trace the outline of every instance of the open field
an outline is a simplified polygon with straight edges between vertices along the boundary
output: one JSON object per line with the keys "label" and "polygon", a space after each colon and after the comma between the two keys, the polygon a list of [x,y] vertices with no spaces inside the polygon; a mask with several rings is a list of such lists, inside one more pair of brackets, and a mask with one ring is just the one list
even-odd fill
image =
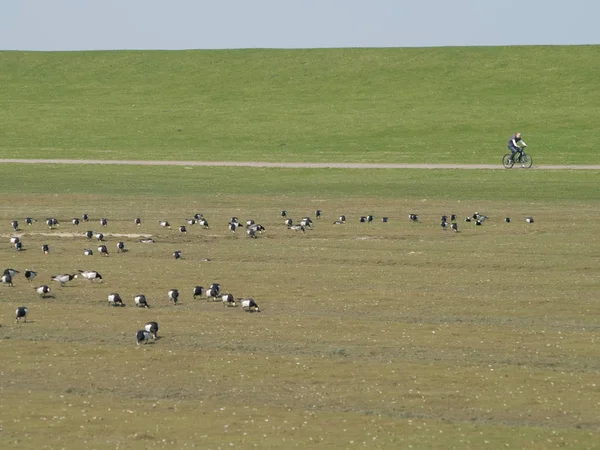
{"label": "open field", "polygon": [[[3,267],[35,269],[39,274],[32,284],[50,283],[55,297],[41,300],[20,273],[13,287],[0,285],[0,393],[0,430],[9,448],[282,448],[305,447],[328,448],[597,448],[600,436],[598,375],[600,370],[598,308],[598,171],[519,171],[282,169],[198,167],[35,165],[0,165],[4,201],[0,209],[0,259]],[[193,285],[220,282],[225,292],[256,298],[263,312],[250,314],[190,296]],[[324,216],[305,235],[287,230],[279,214],[283,208],[296,220],[321,208]],[[255,241],[226,228],[230,216],[258,220],[267,231]],[[93,269],[104,275],[103,283],[74,280],[62,288],[50,282],[51,274]],[[111,256],[83,256],[83,248],[97,248],[82,235],[88,229],[105,232]],[[159,341],[137,347],[134,332],[150,319],[160,322]],[[185,236],[175,229],[195,212],[205,213],[211,228],[189,227]],[[8,244],[12,219],[19,219],[25,251],[16,253]],[[440,230],[440,215],[457,213],[460,233]],[[62,225],[50,231],[41,220],[28,227],[23,220],[29,216],[40,219],[56,215]],[[14,324],[14,309],[23,304],[31,309],[28,323]],[[105,301],[109,292],[120,292],[128,306],[112,309]],[[146,293],[152,308],[145,310],[132,307],[134,294]],[[481,227],[463,220],[475,210],[490,217]],[[182,291],[180,305],[169,305],[166,294],[171,287]],[[75,227],[68,219],[89,212],[92,222]],[[156,244],[139,244],[137,235],[152,235]],[[372,224],[358,223],[359,215],[374,214]],[[331,224],[342,213],[350,219],[344,226]],[[128,252],[116,254],[116,241],[125,241]],[[418,213],[421,223],[409,223],[407,213]],[[160,228],[158,220],[170,220],[173,229]],[[43,242],[52,246],[48,256],[40,252]],[[109,225],[102,231],[98,218],[108,217]],[[184,252],[181,261],[172,258],[174,249]],[[134,217],[142,217],[142,226],[134,226]],[[524,223],[526,215],[536,218],[533,224]]]}
{"label": "open field", "polygon": [[595,62],[600,58],[600,46],[545,47],[386,49],[268,50],[152,52],[72,52],[68,53],[0,52],[0,120],[3,126],[0,138],[0,158],[59,158],[293,162],[462,163],[496,164],[504,153],[509,135],[522,130],[537,164],[598,164],[597,93],[600,89]]}

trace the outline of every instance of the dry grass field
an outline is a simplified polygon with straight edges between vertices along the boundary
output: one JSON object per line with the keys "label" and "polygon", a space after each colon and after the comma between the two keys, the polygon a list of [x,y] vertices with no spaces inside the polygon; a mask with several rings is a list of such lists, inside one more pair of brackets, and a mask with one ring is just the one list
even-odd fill
{"label": "dry grass field", "polygon": [[[594,201],[455,200],[346,196],[190,194],[172,195],[13,194],[0,215],[1,266],[20,270],[13,287],[0,285],[0,435],[7,448],[381,448],[479,449],[484,448],[597,448],[600,436],[599,405],[598,245],[597,226],[600,214]],[[254,297],[262,311],[250,313],[192,296],[192,287],[217,282],[236,297]],[[260,222],[267,230],[255,240],[226,228],[231,216]],[[78,269],[100,271],[103,282],[75,279],[61,287],[49,277],[59,273],[76,273]],[[285,209],[294,220],[311,215],[315,228],[304,233],[287,230],[279,211]],[[152,319],[160,323],[159,340],[137,346],[134,333]],[[101,257],[84,235],[86,229],[105,232],[110,257]],[[176,229],[197,212],[203,213],[211,227],[188,226],[186,235]],[[440,229],[440,215],[458,214],[459,233]],[[127,306],[123,308],[108,307],[107,294],[119,291]],[[30,309],[27,323],[15,323],[14,310],[22,304]],[[476,211],[490,217],[481,227],[463,220]],[[32,288],[44,283],[52,287],[52,298],[40,298]],[[135,308],[132,296],[144,292],[151,308]],[[175,287],[182,293],[178,305],[169,304],[166,292]],[[20,234],[25,251],[15,252],[8,239]],[[73,227],[69,219],[88,212],[91,221]],[[60,226],[51,231],[43,222],[50,215],[59,218]],[[39,272],[31,284],[22,277],[26,268]],[[359,223],[358,216],[374,214],[374,223]],[[128,251],[117,254],[116,241],[123,240]],[[12,233],[10,220],[20,220],[20,232]],[[348,217],[345,225],[332,225],[341,213]],[[408,213],[419,213],[420,223],[410,223]],[[154,244],[139,243],[140,236],[152,236]],[[172,229],[160,228],[159,220],[169,220]],[[97,222],[103,216],[110,221],[105,229]],[[94,249],[94,256],[83,256],[84,247]],[[40,250],[43,243],[51,245],[48,256]],[[182,259],[174,260],[173,250],[182,250]],[[40,221],[25,226],[27,215]],[[314,210],[321,209],[324,217],[315,220]],[[533,225],[525,222],[526,215],[535,217]]]}

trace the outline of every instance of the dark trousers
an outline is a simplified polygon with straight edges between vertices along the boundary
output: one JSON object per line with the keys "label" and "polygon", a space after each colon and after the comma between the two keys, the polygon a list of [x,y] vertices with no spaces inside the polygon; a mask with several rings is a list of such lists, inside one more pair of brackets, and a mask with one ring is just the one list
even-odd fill
{"label": "dark trousers", "polygon": [[515,161],[515,157],[518,152],[518,156],[520,160],[521,156],[521,149],[520,147],[510,144],[509,143],[508,148],[512,153],[512,157],[513,161]]}

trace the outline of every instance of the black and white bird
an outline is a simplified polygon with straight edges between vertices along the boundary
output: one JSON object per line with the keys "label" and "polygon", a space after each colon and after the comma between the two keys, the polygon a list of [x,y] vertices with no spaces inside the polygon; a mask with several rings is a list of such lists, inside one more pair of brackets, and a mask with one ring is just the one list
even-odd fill
{"label": "black and white bird", "polygon": [[15,232],[18,231],[19,223],[17,220],[13,220],[11,223],[11,226]]}
{"label": "black and white bird", "polygon": [[171,227],[169,222],[167,221],[161,221],[159,222],[160,226],[164,227],[169,228]]}
{"label": "black and white bird", "polygon": [[526,217],[526,219],[525,219],[527,223],[534,223],[534,218],[532,217]]}
{"label": "black and white bird", "polygon": [[457,219],[457,218],[456,214],[451,214],[451,222],[455,222]]}
{"label": "black and white bird", "polygon": [[300,231],[303,233],[305,233],[305,227],[299,224],[294,224],[296,225],[292,225],[288,226],[288,229],[295,231]]}
{"label": "black and white bird", "polygon": [[410,221],[413,222],[419,222],[419,218],[417,214],[412,213],[408,215]]}
{"label": "black and white bird", "polygon": [[443,230],[447,230],[448,224],[449,226],[448,222],[444,221],[441,221],[440,225],[442,229]]}
{"label": "black and white bird", "polygon": [[173,255],[174,259],[180,259],[182,255],[182,252],[179,250],[177,250],[173,252]]}
{"label": "black and white bird", "polygon": [[27,225],[32,225],[34,221],[32,218],[29,217],[25,219]]}
{"label": "black and white bird", "polygon": [[187,233],[187,231],[186,226],[182,226],[184,225],[180,226],[179,227],[179,232],[182,233]]}
{"label": "black and white bird", "polygon": [[144,294],[139,294],[134,297],[134,302],[136,306],[141,307],[148,308],[150,307]]}
{"label": "black and white bird", "polygon": [[82,215],[82,219],[85,223],[86,222],[89,220],[89,217],[87,213],[83,213]]}
{"label": "black and white bird", "polygon": [[136,337],[137,345],[143,344],[141,343],[147,344],[150,339],[151,335],[148,331],[144,330],[138,330],[136,334]]}
{"label": "black and white bird", "polygon": [[193,292],[193,296],[194,300],[197,296],[202,296],[204,291],[204,290],[203,286],[198,285],[194,287]]}
{"label": "black and white bird", "polygon": [[468,216],[465,218],[465,222],[471,222],[472,220],[470,216]]}
{"label": "black and white bird", "polygon": [[14,236],[10,238],[10,243],[12,244],[16,244],[20,242],[21,242],[21,241],[20,237],[16,236]]}
{"label": "black and white bird", "polygon": [[318,208],[315,212],[315,216],[318,220],[322,215],[322,211],[319,209]]}
{"label": "black and white bird", "polygon": [[25,306],[21,306],[16,309],[16,320],[17,324],[22,318],[24,323],[25,321],[26,323],[26,318],[28,314],[28,308],[24,307]]}
{"label": "black and white bird", "polygon": [[43,244],[42,246],[42,250],[45,255],[49,254],[50,248],[48,244]]}
{"label": "black and white bird", "polygon": [[255,221],[252,219],[246,221],[246,226],[250,226],[255,224]]}
{"label": "black and white bird", "polygon": [[119,293],[112,293],[108,295],[108,304],[111,306],[117,306],[121,307],[125,306]]}
{"label": "black and white bird", "polygon": [[478,220],[477,219],[479,218],[479,214],[480,213],[476,212],[472,215],[472,219]]}
{"label": "black and white bird", "polygon": [[80,220],[78,218],[74,218],[72,219],[72,223],[74,226],[78,226],[80,224]]}
{"label": "black and white bird", "polygon": [[39,294],[41,298],[46,298],[47,296],[51,291],[50,287],[46,285],[42,285],[40,286],[35,288],[37,293]]}
{"label": "black and white bird", "polygon": [[506,217],[505,220],[506,223],[510,223],[511,220],[510,217]]}
{"label": "black and white bird", "polygon": [[361,223],[365,223],[367,220],[366,216],[360,216],[359,221]]}
{"label": "black and white bird", "polygon": [[254,231],[255,235],[257,233],[261,233],[261,234],[265,231],[265,227],[260,224],[254,223],[255,224],[248,225],[246,226],[247,230],[250,230]]}
{"label": "black and white bird", "polygon": [[210,287],[206,290],[206,296],[207,300],[212,299],[210,300],[217,301],[220,294],[220,290],[221,288],[220,284],[216,283],[212,283]]}
{"label": "black and white bird", "polygon": [[152,335],[153,339],[157,339],[157,333],[159,329],[159,326],[157,322],[153,321],[149,322],[144,325],[144,330]]}
{"label": "black and white bird", "polygon": [[203,218],[204,217],[202,213],[197,213],[193,215],[194,219],[199,220]]}
{"label": "black and white bird", "polygon": [[305,217],[300,221],[300,225],[304,226],[304,227],[309,229],[312,230],[312,219],[311,221],[310,217]]}
{"label": "black and white bird", "polygon": [[91,240],[94,235],[94,232],[90,230],[87,230],[85,234],[86,238]]}
{"label": "black and white bird", "polygon": [[101,218],[100,221],[100,225],[104,227],[107,227],[108,223],[108,220],[105,218]]}
{"label": "black and white bird", "polygon": [[249,237],[255,239],[257,239],[257,233],[256,229],[252,228],[247,228],[246,231]]}
{"label": "black and white bird", "polygon": [[108,257],[109,255],[108,247],[105,245],[99,245],[97,249],[100,254]]}
{"label": "black and white bird", "polygon": [[22,242],[18,242],[14,244],[16,251],[22,251],[23,247],[23,243]]}
{"label": "black and white bird", "polygon": [[55,228],[54,227],[59,225],[59,223],[57,219],[55,218],[48,218],[46,221],[46,225],[51,229]]}
{"label": "black and white bird", "polygon": [[26,268],[24,275],[27,280],[31,282],[37,276],[37,272],[27,269]]}
{"label": "black and white bird", "polygon": [[93,251],[90,249],[84,249],[84,255],[87,256],[93,256]]}
{"label": "black and white bird", "polygon": [[102,281],[103,278],[102,278],[101,274],[96,271],[90,271],[78,270],[79,274],[74,277],[79,277],[80,276],[90,281],[91,282],[94,280]]}
{"label": "black and white bird", "polygon": [[125,246],[124,242],[120,241],[116,243],[117,251],[117,252],[122,253],[120,252],[124,252]]}
{"label": "black and white bird", "polygon": [[61,286],[65,286],[66,283],[76,278],[76,275],[72,274],[59,274],[61,275],[56,275],[51,277],[51,280],[54,281],[59,282]]}
{"label": "black and white bird", "polygon": [[209,228],[209,224],[207,220],[203,218],[202,218],[198,220],[198,225],[203,227],[205,228]]}
{"label": "black and white bird", "polygon": [[237,306],[237,305],[234,298],[232,294],[228,293],[224,294],[222,294],[221,297],[223,304],[228,307],[233,307]]}
{"label": "black and white bird", "polygon": [[13,281],[12,283],[13,277],[9,274],[11,273],[4,273],[0,278],[0,284],[5,284],[12,287],[13,285]]}
{"label": "black and white bird", "polygon": [[96,234],[95,232],[95,237],[98,242],[99,240],[99,242],[104,240],[104,234],[101,232],[97,232]]}
{"label": "black and white bird", "polygon": [[488,218],[487,216],[478,214],[478,216],[476,220],[476,222],[483,224]]}
{"label": "black and white bird", "polygon": [[151,244],[155,243],[154,239],[147,237],[145,238],[141,238],[139,242],[142,243],[151,243]]}
{"label": "black and white bird", "polygon": [[4,270],[3,275],[9,274],[13,279],[14,278],[20,273],[20,271],[10,268],[8,268]]}
{"label": "black and white bird", "polygon": [[384,217],[381,218],[381,221],[384,223],[388,223],[389,219],[389,218],[384,216]]}
{"label": "black and white bird", "polygon": [[187,223],[192,226],[196,224],[197,222],[195,218],[189,218],[191,219],[187,219]]}
{"label": "black and white bird", "polygon": [[136,218],[134,222],[137,226],[140,226],[141,224],[141,220],[140,218]]}
{"label": "black and white bird", "polygon": [[289,226],[293,225],[293,220],[290,218],[286,218],[288,219],[285,219],[284,223],[289,227]]}
{"label": "black and white bird", "polygon": [[231,218],[229,222],[232,223],[237,223],[235,224],[239,223],[239,218],[235,216],[231,217]]}
{"label": "black and white bird", "polygon": [[240,300],[241,305],[244,311],[251,312],[260,312],[260,309],[254,299],[250,298],[244,298]]}
{"label": "black and white bird", "polygon": [[346,216],[344,215],[340,215],[338,219],[338,221],[342,223],[346,223]]}
{"label": "black and white bird", "polygon": [[458,226],[456,222],[452,222],[451,225],[452,230],[456,232],[460,231],[458,230]]}
{"label": "black and white bird", "polygon": [[168,291],[168,297],[170,302],[174,304],[177,304],[179,296],[179,291],[176,289],[172,289]]}
{"label": "black and white bird", "polygon": [[238,226],[238,224],[233,222],[229,222],[228,227],[228,228],[230,232],[235,233],[236,230]]}
{"label": "black and white bird", "polygon": [[281,217],[285,217],[287,216],[287,212],[286,210],[282,210],[280,214],[281,214]]}
{"label": "black and white bird", "polygon": [[374,219],[374,216],[372,215],[368,215],[367,218],[367,223],[372,223]]}

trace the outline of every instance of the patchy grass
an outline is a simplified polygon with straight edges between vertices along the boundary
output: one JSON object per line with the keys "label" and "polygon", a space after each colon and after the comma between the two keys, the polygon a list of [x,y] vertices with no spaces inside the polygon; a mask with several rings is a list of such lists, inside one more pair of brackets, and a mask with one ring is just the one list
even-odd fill
{"label": "patchy grass", "polygon": [[[1,425],[4,440],[13,448],[75,447],[114,448],[256,447],[383,448],[595,448],[599,437],[597,376],[600,370],[597,343],[600,338],[595,297],[598,280],[597,193],[587,194],[595,173],[502,173],[530,193],[526,197],[501,190],[509,181],[489,172],[375,172],[374,184],[390,182],[390,191],[379,191],[366,180],[363,191],[350,182],[329,192],[330,182],[316,171],[212,170],[140,169],[130,174],[128,168],[93,168],[77,177],[70,167],[57,167],[42,180],[43,167],[35,167],[19,193],[7,172],[11,206],[0,210],[2,266],[40,273],[32,285],[18,274],[14,287],[0,286]],[[253,314],[190,296],[193,286],[220,282],[225,292],[255,298],[263,312]],[[279,212],[285,208],[294,220],[322,208],[324,216],[305,234],[288,231]],[[255,240],[226,229],[230,216],[259,221],[267,232]],[[75,279],[62,288],[49,281],[51,274],[97,269],[104,277],[102,284]],[[97,248],[82,235],[88,229],[105,232],[111,256],[83,256],[83,248]],[[137,347],[134,333],[151,319],[160,322],[159,340]],[[25,251],[17,253],[8,244],[11,219],[19,219]],[[196,212],[205,213],[211,228],[189,227],[185,236],[175,229]],[[440,230],[440,215],[457,213],[460,233]],[[24,217],[43,219],[52,214],[62,222],[56,231],[47,229],[42,220],[26,227]],[[14,324],[14,309],[23,304],[31,309],[28,323]],[[31,286],[49,282],[55,297],[41,300]],[[475,210],[490,217],[481,227],[463,220]],[[118,291],[128,306],[111,309],[105,297]],[[133,295],[146,293],[151,309],[133,308]],[[171,287],[181,290],[180,305],[170,305],[166,294]],[[92,221],[75,228],[68,220],[89,212]],[[126,234],[153,236],[156,244],[143,244]],[[373,224],[358,223],[359,215],[375,214]],[[125,240],[128,253],[116,254],[116,241]],[[331,224],[342,213],[349,219],[346,225]],[[407,213],[418,213],[421,223],[409,223]],[[100,230],[99,217],[109,218],[108,228]],[[48,256],[40,252],[43,242],[52,246]],[[172,230],[157,225],[163,218],[170,221]],[[184,252],[181,261],[171,257],[175,249]],[[44,182],[52,193],[37,194]],[[138,181],[149,180],[145,195]],[[523,220],[529,215],[536,217],[532,225]],[[143,219],[139,227],[132,222],[137,215]]]}

